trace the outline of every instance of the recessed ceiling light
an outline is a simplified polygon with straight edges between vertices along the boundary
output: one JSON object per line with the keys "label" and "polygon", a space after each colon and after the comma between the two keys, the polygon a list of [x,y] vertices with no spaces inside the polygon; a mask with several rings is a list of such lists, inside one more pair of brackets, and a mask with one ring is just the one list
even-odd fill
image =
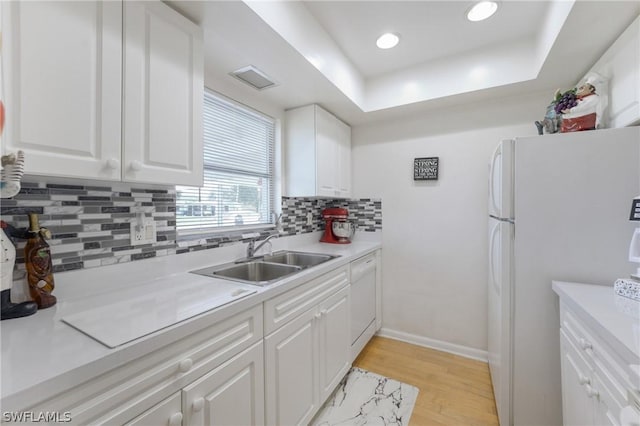
{"label": "recessed ceiling light", "polygon": [[498,3],[494,1],[482,1],[475,4],[467,13],[467,20],[474,22],[485,20],[491,16],[496,12],[498,7]]}
{"label": "recessed ceiling light", "polygon": [[378,38],[376,44],[380,49],[389,49],[394,47],[398,44],[399,40],[399,35],[392,33],[385,33]]}

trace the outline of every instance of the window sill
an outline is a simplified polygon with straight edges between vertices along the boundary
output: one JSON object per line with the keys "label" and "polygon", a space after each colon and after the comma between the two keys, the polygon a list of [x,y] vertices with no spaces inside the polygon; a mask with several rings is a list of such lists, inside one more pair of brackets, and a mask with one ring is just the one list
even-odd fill
{"label": "window sill", "polygon": [[240,240],[244,238],[244,234],[251,234],[251,233],[268,231],[277,229],[274,224],[265,224],[261,225],[252,225],[232,227],[216,230],[205,229],[201,230],[181,230],[177,231],[176,243],[179,245],[183,242],[192,242],[196,240],[205,240],[213,238],[218,238],[227,237],[233,240]]}

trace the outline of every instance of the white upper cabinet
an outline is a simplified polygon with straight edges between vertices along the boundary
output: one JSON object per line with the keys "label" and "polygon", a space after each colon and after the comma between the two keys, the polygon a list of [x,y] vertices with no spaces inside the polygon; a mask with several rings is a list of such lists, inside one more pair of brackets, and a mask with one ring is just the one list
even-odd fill
{"label": "white upper cabinet", "polygon": [[202,124],[203,68],[202,35],[200,28],[160,2],[124,2],[111,2],[76,1],[66,2],[3,2],[1,6],[4,42],[2,55],[7,116],[7,126],[3,141],[3,152],[21,150],[26,153],[25,170],[27,174],[138,182],[200,185],[202,181]]}
{"label": "white upper cabinet", "polygon": [[286,158],[286,195],[291,196],[313,196],[347,198],[351,196],[351,166],[350,162],[351,154],[351,130],[349,126],[316,104],[290,110],[286,112],[285,134]]}
{"label": "white upper cabinet", "polygon": [[640,120],[640,15],[634,21],[612,45],[594,66],[591,70],[608,79],[609,91],[609,122],[608,127],[616,128],[639,124]]}
{"label": "white upper cabinet", "polygon": [[26,172],[31,174],[97,178],[113,180],[120,180],[121,135],[122,4],[117,2],[2,2],[3,48],[2,54],[7,125],[3,140],[3,152],[21,150],[26,154]]}
{"label": "white upper cabinet", "polygon": [[124,57],[123,172],[123,180],[154,183],[161,182],[200,186],[202,182],[203,155],[202,150],[203,59],[202,32],[199,27],[160,2],[127,2],[125,3],[124,24]]}

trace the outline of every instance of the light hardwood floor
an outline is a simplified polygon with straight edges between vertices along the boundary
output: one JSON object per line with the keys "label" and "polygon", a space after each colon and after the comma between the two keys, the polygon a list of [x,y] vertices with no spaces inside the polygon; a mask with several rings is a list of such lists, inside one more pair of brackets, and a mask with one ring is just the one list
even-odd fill
{"label": "light hardwood floor", "polygon": [[488,364],[459,356],[391,339],[376,336],[368,344],[355,361],[353,365],[384,376],[418,387],[419,393],[410,421],[410,426],[445,425],[498,425],[497,417]]}

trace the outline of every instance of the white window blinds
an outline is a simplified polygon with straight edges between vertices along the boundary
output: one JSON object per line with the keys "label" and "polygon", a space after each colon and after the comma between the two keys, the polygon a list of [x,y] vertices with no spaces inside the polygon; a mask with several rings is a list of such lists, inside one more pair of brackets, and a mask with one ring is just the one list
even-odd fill
{"label": "white window blinds", "polygon": [[176,186],[176,223],[178,231],[213,231],[226,227],[267,224],[271,223],[274,193],[273,189],[275,130],[275,123],[273,119],[248,108],[237,104],[205,89],[203,114],[204,154],[204,183],[202,187]]}

